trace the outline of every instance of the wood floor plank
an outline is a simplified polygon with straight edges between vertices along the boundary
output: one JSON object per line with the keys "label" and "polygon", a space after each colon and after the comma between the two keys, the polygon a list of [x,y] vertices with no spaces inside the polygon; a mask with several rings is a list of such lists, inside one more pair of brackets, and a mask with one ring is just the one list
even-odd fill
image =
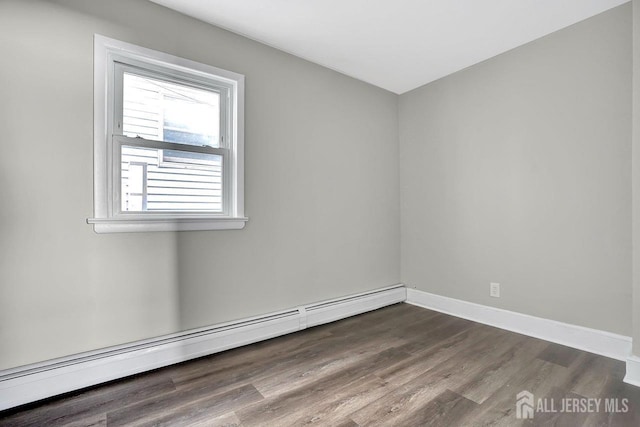
{"label": "wood floor plank", "polygon": [[421,319],[408,325],[406,325],[396,331],[398,336],[409,340],[415,340],[430,337],[432,333],[438,329],[451,324],[458,323],[460,324],[470,322],[468,321],[439,313],[436,314],[426,319]]}
{"label": "wood floor plank", "polygon": [[358,424],[353,421],[353,420],[348,419],[334,426],[339,427],[359,427]]}
{"label": "wood floor plank", "polygon": [[[191,427],[241,427],[242,425],[240,421],[234,412],[230,412],[219,416],[207,417],[201,420],[187,419],[183,425]],[[178,427],[181,426],[178,424],[174,424]]]}
{"label": "wood floor plank", "polygon": [[398,336],[410,342],[403,349],[411,353],[420,353],[424,352],[434,345],[439,344],[443,341],[462,332],[475,326],[473,322],[449,316],[441,315],[424,322],[416,323],[398,333]]}
{"label": "wood floor plank", "polygon": [[615,381],[622,382],[625,372],[625,366],[624,362],[594,355],[592,355],[580,364],[582,372],[576,379],[571,388],[571,392],[587,397],[595,398],[599,397],[603,389],[609,386],[610,381]]}
{"label": "wood floor plank", "polygon": [[561,366],[535,358],[520,370],[512,375],[505,385],[497,390],[476,409],[468,414],[464,419],[460,420],[460,425],[476,425],[480,421],[484,424],[492,426],[509,427],[523,424],[516,417],[516,395],[523,391],[528,391],[537,396],[547,396],[559,384],[563,382],[567,374],[567,369]]}
{"label": "wood floor plank", "polygon": [[389,393],[389,384],[375,376],[371,375],[348,384],[326,398],[322,402],[313,405],[312,409],[303,412],[301,417],[298,413],[290,425],[300,426],[307,425],[314,425],[327,426],[340,424],[341,420],[347,419],[349,415],[370,403],[383,397]]}
{"label": "wood floor plank", "polygon": [[[445,390],[426,405],[415,411],[403,413],[397,420],[395,425],[428,427],[429,426],[447,427],[460,425],[459,421],[478,406],[476,403],[450,390]],[[380,424],[375,420],[370,420],[367,425],[375,426]]]}
{"label": "wood floor plank", "polygon": [[553,363],[555,363],[561,366],[567,367],[580,355],[581,351],[554,343],[548,343],[547,347],[538,355],[538,358]]}
{"label": "wood floor plank", "polygon": [[[315,391],[315,387],[308,390],[301,390],[300,394],[294,393],[278,398],[269,399],[239,411],[238,415],[244,426],[257,426],[274,427],[294,425],[298,426],[307,425],[337,425],[348,419],[349,414],[370,402],[385,395],[387,391],[385,382],[374,376],[368,376],[352,382],[350,387],[344,388],[333,395],[323,391]],[[313,400],[312,406],[308,403]]]}
{"label": "wood floor plank", "polygon": [[[438,395],[448,389],[464,384],[477,375],[485,365],[485,360],[508,351],[511,346],[520,343],[526,338],[518,335],[505,333],[500,341],[480,341],[462,350],[456,355],[442,362],[408,382],[400,385],[388,395],[370,404],[351,415],[352,420],[361,425],[366,425],[371,422],[380,422],[395,425],[404,414],[416,411],[428,403]],[[386,379],[393,384],[393,377]]]}
{"label": "wood floor plank", "polygon": [[514,346],[500,356],[493,359],[482,371],[478,376],[466,383],[453,389],[455,391],[476,403],[481,404],[497,390],[510,380],[511,376],[521,370],[523,366],[528,365],[533,359],[546,345],[545,341],[530,338],[525,340],[521,345]]}
{"label": "wood floor plank", "polygon": [[[357,364],[335,372],[331,375],[321,376],[310,380],[303,385],[293,388],[289,391],[264,400],[239,411],[237,413],[242,422],[251,425],[285,425],[307,415],[312,411],[312,415],[316,418],[321,408],[331,406],[336,398],[353,397],[354,389],[362,381],[377,389],[386,387],[386,383],[369,373],[377,367],[396,362],[409,356],[393,348],[369,356]],[[363,404],[385,393],[376,393],[367,396],[368,400],[359,396]],[[354,409],[343,414],[333,415],[338,418],[349,414],[360,407],[351,402]],[[313,408],[308,407],[310,400],[314,402]]]}
{"label": "wood floor plank", "polygon": [[[373,337],[365,343],[357,344],[347,342],[343,343],[343,347],[319,360],[299,360],[300,363],[291,363],[274,373],[263,375],[259,378],[254,378],[252,383],[266,398],[312,383],[321,377],[328,376],[348,370],[352,368],[357,369],[358,365],[366,361],[368,357],[376,355],[384,351],[395,351],[395,347],[403,345],[405,341],[394,338],[377,338]],[[407,353],[402,353],[403,357],[409,357]]]}
{"label": "wood floor plank", "polygon": [[64,427],[105,427],[107,424],[107,417],[106,413],[98,415],[93,415],[89,417],[70,423],[64,424]]}
{"label": "wood floor plank", "polygon": [[394,365],[378,371],[376,375],[395,385],[402,385],[411,381],[420,375],[440,366],[450,367],[454,371],[458,371],[458,367],[450,361],[455,358],[461,359],[462,354],[472,355],[483,348],[488,350],[494,341],[506,336],[503,331],[492,328],[479,327],[469,331],[465,331],[459,336],[455,336],[437,345],[430,346],[423,352],[419,352],[411,358]]}
{"label": "wood floor plank", "polygon": [[[579,352],[577,356],[566,368],[566,374],[562,377],[560,382],[558,382],[557,387],[567,391],[575,391],[581,388],[580,385],[586,381],[585,376],[590,374],[594,369],[598,363],[597,361],[601,356],[585,352]],[[592,393],[587,392],[588,397],[592,395]],[[594,392],[597,394],[600,392]]]}
{"label": "wood floor plank", "polygon": [[252,385],[246,385],[220,394],[216,393],[215,384],[208,387],[204,387],[187,391],[178,391],[165,395],[160,398],[138,404],[129,405],[119,410],[112,411],[107,414],[107,426],[169,426],[182,423],[206,421],[207,418],[218,416],[263,399],[259,392]]}

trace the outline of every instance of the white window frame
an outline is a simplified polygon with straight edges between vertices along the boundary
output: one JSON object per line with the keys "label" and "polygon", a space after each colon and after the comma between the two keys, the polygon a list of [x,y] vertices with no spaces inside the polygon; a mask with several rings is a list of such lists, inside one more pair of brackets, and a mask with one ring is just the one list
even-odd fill
{"label": "white window frame", "polygon": [[[244,215],[244,76],[240,74],[95,34],[94,39],[94,217],[87,220],[97,233],[126,232],[202,230],[242,229],[248,219]],[[122,106],[115,105],[118,101],[115,91],[119,85],[117,67],[134,67],[178,81],[219,89],[221,94],[221,109],[229,113],[222,113],[221,134],[223,138],[220,148],[208,149],[123,136],[117,125],[121,120]],[[122,145],[183,150],[209,152],[223,155],[223,212],[122,212],[120,197],[120,150]]]}

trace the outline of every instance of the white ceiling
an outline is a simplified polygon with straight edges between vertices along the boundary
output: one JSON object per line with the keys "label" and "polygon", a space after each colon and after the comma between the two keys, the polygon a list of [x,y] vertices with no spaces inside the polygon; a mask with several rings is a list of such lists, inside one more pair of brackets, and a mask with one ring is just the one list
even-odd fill
{"label": "white ceiling", "polygon": [[396,93],[400,94],[533,40],[626,2],[628,0],[150,0],[191,16]]}

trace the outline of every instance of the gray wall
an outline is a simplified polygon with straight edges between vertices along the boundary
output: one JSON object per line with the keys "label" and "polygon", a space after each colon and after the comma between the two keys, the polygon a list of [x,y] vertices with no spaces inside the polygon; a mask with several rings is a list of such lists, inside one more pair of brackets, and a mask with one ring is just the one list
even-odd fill
{"label": "gray wall", "polygon": [[[631,8],[626,4],[401,96],[399,101],[400,137],[402,281],[408,286],[433,293],[589,327],[631,335]],[[502,284],[502,298],[489,298],[489,282]]]}
{"label": "gray wall", "polygon": [[[0,369],[266,312],[399,283],[399,225],[397,103],[395,95],[145,1],[127,0],[67,1],[0,1],[0,52],[4,58],[0,73],[0,123],[3,152],[0,165]],[[97,235],[85,221],[92,216],[93,94],[93,37],[96,33],[246,74],[246,213],[251,219],[244,230],[215,232],[150,233]]]}

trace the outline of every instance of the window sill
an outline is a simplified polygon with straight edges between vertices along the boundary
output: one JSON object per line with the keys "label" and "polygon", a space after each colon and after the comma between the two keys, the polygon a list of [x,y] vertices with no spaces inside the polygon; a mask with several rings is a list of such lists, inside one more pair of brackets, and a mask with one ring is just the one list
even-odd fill
{"label": "window sill", "polygon": [[248,218],[244,217],[225,217],[213,218],[209,217],[207,218],[88,218],[86,223],[93,224],[95,233],[147,232],[176,231],[221,230],[243,229]]}

